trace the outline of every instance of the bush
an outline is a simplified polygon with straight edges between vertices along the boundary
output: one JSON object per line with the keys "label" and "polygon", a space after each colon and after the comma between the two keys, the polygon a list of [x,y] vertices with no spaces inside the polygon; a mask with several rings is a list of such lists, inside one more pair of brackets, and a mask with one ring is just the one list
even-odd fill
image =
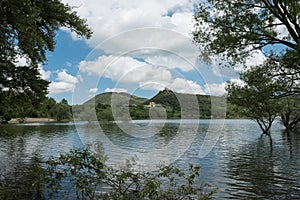
{"label": "bush", "polygon": [[[114,200],[125,199],[149,199],[153,200],[164,199],[210,199],[215,190],[207,185],[202,185],[197,182],[199,175],[200,165],[190,165],[187,173],[172,165],[163,165],[158,167],[156,171],[150,172],[138,171],[134,170],[135,164],[135,159],[127,160],[125,166],[116,169],[105,164],[106,158],[102,152],[102,147],[98,145],[98,147],[101,151],[91,151],[90,147],[70,150],[70,153],[62,154],[57,158],[52,158],[47,161],[44,171],[44,176],[43,180],[39,180],[49,193],[43,195],[49,197],[55,193],[59,193],[63,183],[72,183],[70,187],[74,189],[68,189],[72,193],[67,195],[79,199],[110,199]],[[40,187],[41,183],[34,183]]]}

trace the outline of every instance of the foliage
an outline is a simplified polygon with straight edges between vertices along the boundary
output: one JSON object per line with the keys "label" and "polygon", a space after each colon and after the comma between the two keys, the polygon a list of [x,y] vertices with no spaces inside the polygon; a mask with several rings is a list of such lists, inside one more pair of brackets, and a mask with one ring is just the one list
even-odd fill
{"label": "foliage", "polygon": [[[98,121],[102,122],[115,120],[112,111],[112,105],[111,96],[114,95],[118,99],[113,102],[120,102],[113,106],[114,112],[118,113],[118,119],[128,120],[128,116],[126,114],[129,108],[129,113],[132,120],[148,119],[151,117],[157,119],[165,118],[170,119],[181,119],[181,106],[178,100],[185,102],[186,109],[189,113],[189,117],[195,119],[226,118],[246,118],[247,116],[238,108],[234,104],[230,104],[225,105],[226,99],[223,97],[204,95],[197,95],[177,93],[169,89],[164,89],[150,99],[146,100],[143,98],[137,97],[132,95],[131,99],[123,100],[131,95],[122,93],[118,94],[106,93],[101,94],[81,105],[77,105],[73,106],[73,113],[76,120],[84,120],[88,121],[95,120],[92,113],[96,113]],[[149,107],[150,102],[155,102],[155,107]],[[95,99],[96,108],[94,108],[92,102]],[[198,105],[194,105],[192,100],[195,100]],[[195,106],[199,106],[199,110],[195,109]],[[135,102],[133,103],[126,104],[129,102]],[[141,101],[137,101],[138,98]],[[213,108],[211,107],[213,102]]]}
{"label": "foliage", "polygon": [[[44,172],[44,180],[39,180],[42,185],[54,193],[59,192],[61,184],[65,181],[71,182],[75,189],[73,194],[68,194],[68,198],[87,199],[155,199],[211,199],[213,192],[210,187],[203,187],[197,182],[199,175],[200,165],[190,165],[188,173],[181,170],[173,166],[160,166],[157,171],[151,172],[143,172],[134,170],[135,159],[126,162],[125,166],[115,169],[105,164],[106,158],[103,153],[102,145],[95,147],[101,150],[92,152],[90,147],[72,150],[68,153],[62,154],[56,159],[52,158],[47,161],[47,168]],[[50,197],[48,193],[44,195]]]}
{"label": "foliage", "polygon": [[[0,68],[1,72],[0,77],[0,100],[1,104],[0,111],[0,117],[5,118],[4,122],[11,118],[16,116],[13,115],[17,115],[23,118],[26,113],[25,109],[29,107],[36,107],[44,99],[47,92],[48,81],[41,79],[38,71],[33,67],[23,66],[25,67],[1,66],[5,63],[0,63],[1,67]],[[4,116],[11,116],[8,118]]]}
{"label": "foliage", "polygon": [[[141,98],[133,95],[122,93],[105,93],[98,95],[81,105],[73,105],[73,113],[76,120],[95,120],[92,113],[96,113],[98,121],[111,121],[116,120],[113,116],[117,116],[117,120],[128,120],[130,119],[134,120],[154,118],[159,119],[165,118],[170,119],[182,119],[181,111],[182,112],[181,106],[184,106],[185,111],[188,112],[188,117],[192,119],[215,118],[225,118],[226,107],[223,103],[227,101],[223,97],[204,95],[198,95],[179,93],[174,92],[168,88],[159,92],[150,99]],[[241,115],[235,114],[236,110],[228,110],[228,112],[232,118],[238,117]],[[149,106],[150,102],[154,102],[155,106],[153,107]],[[184,104],[180,105],[180,100]],[[199,109],[194,109],[197,105]],[[112,102],[112,96],[114,96],[113,100]],[[212,102],[214,104],[212,109]]]}
{"label": "foliage", "polygon": [[96,112],[98,121],[113,121],[114,119],[113,115],[112,114],[111,107],[110,105],[106,105],[99,103],[96,108]]}
{"label": "foliage", "polygon": [[149,119],[149,108],[147,108],[143,105],[139,105],[135,106],[130,106],[129,109],[130,115],[133,120],[148,119]]}
{"label": "foliage", "polygon": [[[0,101],[2,105],[10,105],[10,109],[3,106],[0,107],[0,117],[6,121],[14,115],[7,117],[11,108],[21,107],[25,104],[34,107],[42,101],[47,93],[47,89],[49,82],[42,79],[39,70],[39,65],[43,64],[46,60],[45,52],[49,50],[53,52],[55,45],[55,41],[56,31],[62,27],[66,27],[75,32],[80,36],[89,38],[93,32],[87,27],[85,20],[78,17],[76,12],[73,11],[71,6],[63,4],[60,0],[53,0],[49,1],[39,0],[20,0],[16,1],[8,0],[1,0],[0,3]],[[25,115],[27,111],[20,111],[19,115]]]}
{"label": "foliage", "polygon": [[287,50],[283,56],[272,56],[272,58],[267,60],[268,61],[265,66],[267,68],[268,72],[267,74],[269,78],[278,79],[276,80],[281,81],[285,83],[287,87],[285,93],[281,96],[286,96],[300,93],[300,87],[299,83],[300,79],[300,59],[299,54],[295,51]]}
{"label": "foliage", "polygon": [[141,104],[147,100],[147,99],[139,97],[126,93],[121,92],[121,93],[111,92],[109,92],[105,93],[99,94],[87,101],[82,105],[98,105],[99,103],[103,105],[111,105],[113,102],[113,105],[129,105],[134,106],[132,105],[137,105]]}
{"label": "foliage", "polygon": [[66,99],[62,99],[61,102],[58,103],[53,106],[49,111],[50,116],[56,118],[57,123],[58,122],[61,122],[63,120],[70,120],[72,116],[71,111],[71,107],[68,103]]}
{"label": "foliage", "polygon": [[62,27],[66,27],[80,35],[89,38],[92,32],[87,26],[85,20],[79,18],[76,12],[72,10],[72,7],[64,4],[58,0],[47,1],[41,0],[22,0],[18,1],[2,0],[0,3],[0,16],[1,24],[0,28],[1,42],[0,51],[1,59],[1,63],[11,67],[15,64],[15,60],[20,56],[25,56],[30,65],[33,65],[38,63],[42,63],[46,60],[45,53],[46,50],[54,51],[55,42],[54,38],[58,29]]}
{"label": "foliage", "polygon": [[[194,17],[196,21],[195,28],[193,35],[194,42],[199,45],[200,49],[203,50],[201,55],[203,58],[210,59],[217,55],[228,62],[232,65],[243,63],[247,57],[251,56],[257,50],[263,53],[269,49],[272,50],[264,54],[270,58],[275,54],[274,45],[283,45],[287,49],[294,51],[299,60],[300,46],[300,14],[300,4],[299,0],[288,1],[284,0],[233,0],[229,1],[217,0],[207,0],[200,3],[197,11]],[[270,48],[264,48],[268,46],[273,46]]]}
{"label": "foliage", "polygon": [[40,103],[33,104],[30,100],[25,97],[22,99],[18,98],[12,99],[12,98],[8,101],[3,101],[3,107],[1,107],[2,111],[0,119],[1,119],[0,123],[8,123],[9,120],[13,118],[17,118],[20,123],[24,122],[26,117],[41,118],[53,118],[59,121],[66,120],[70,120],[72,117],[71,107],[68,103],[67,100],[63,99],[58,103],[52,98],[43,98]]}
{"label": "foliage", "polygon": [[282,103],[284,106],[284,107],[280,114],[282,123],[288,131],[294,130],[300,123],[300,106],[299,104],[300,100],[300,96],[298,95],[294,95],[292,96],[288,96],[281,99]]}
{"label": "foliage", "polygon": [[282,100],[281,102],[278,97],[284,90],[286,86],[285,84],[279,81],[273,80],[266,76],[266,68],[263,66],[261,66],[248,71],[241,74],[241,78],[244,82],[243,84],[231,83],[228,84],[226,89],[228,93],[228,98],[229,102],[238,106],[243,110],[245,115],[253,119],[255,119],[264,133],[268,133],[275,118],[282,110],[283,108]]}
{"label": "foliage", "polygon": [[283,123],[287,129],[295,127],[298,122],[299,113],[295,112],[296,108],[294,100],[300,91],[299,83],[300,77],[300,14],[300,1],[270,0],[234,0],[230,1],[212,0],[200,2],[197,12],[193,15],[196,21],[195,28],[193,35],[194,42],[199,45],[201,52],[201,57],[208,61],[221,61],[227,63],[231,66],[238,66],[245,64],[246,59],[257,53],[263,53],[267,59],[263,64],[242,74],[241,79],[246,83],[243,85],[239,85],[232,83],[227,86],[229,99],[233,106],[239,106],[246,116],[256,119],[261,128],[264,132],[268,132],[275,117],[280,113]]}

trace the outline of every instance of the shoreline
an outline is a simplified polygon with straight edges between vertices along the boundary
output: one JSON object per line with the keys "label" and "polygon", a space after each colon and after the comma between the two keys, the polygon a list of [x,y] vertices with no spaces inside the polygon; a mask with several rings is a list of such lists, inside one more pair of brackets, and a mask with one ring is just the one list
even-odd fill
{"label": "shoreline", "polygon": [[[51,118],[34,118],[26,117],[25,119],[24,117],[24,122],[21,122],[22,123],[32,123],[39,122],[37,123],[46,122],[55,122],[55,120]],[[14,118],[9,121],[7,122],[10,124],[20,123],[20,122],[21,118]]]}

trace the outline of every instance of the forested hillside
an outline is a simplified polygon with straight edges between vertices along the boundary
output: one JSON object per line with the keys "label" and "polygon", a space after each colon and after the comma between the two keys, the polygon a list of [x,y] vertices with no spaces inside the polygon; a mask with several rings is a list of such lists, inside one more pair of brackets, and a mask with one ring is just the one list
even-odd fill
{"label": "forested hillside", "polygon": [[[72,106],[75,120],[84,120],[89,121],[94,120],[95,116],[91,114],[96,112],[96,116],[99,121],[126,120],[144,119],[155,118],[159,119],[162,118],[174,119],[187,118],[198,119],[221,118],[239,118],[244,117],[236,107],[227,103],[225,97],[221,97],[205,95],[198,95],[178,93],[166,88],[150,99],[141,98],[136,96],[125,93],[104,93],[96,96],[81,105]],[[189,114],[185,115],[181,115],[183,111]],[[194,109],[197,105],[199,109]]]}

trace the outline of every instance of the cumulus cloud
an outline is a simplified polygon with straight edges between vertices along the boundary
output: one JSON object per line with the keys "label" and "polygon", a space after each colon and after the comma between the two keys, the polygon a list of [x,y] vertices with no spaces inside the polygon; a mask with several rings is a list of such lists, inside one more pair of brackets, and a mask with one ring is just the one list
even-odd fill
{"label": "cumulus cloud", "polygon": [[[101,0],[97,1],[91,0],[64,0],[64,2],[77,6],[74,9],[84,18],[93,30],[93,34],[92,38],[85,42],[92,48],[100,49],[111,55],[119,55],[130,52],[135,51],[135,55],[131,57],[147,58],[148,62],[154,64],[150,62],[156,58],[151,59],[151,56],[161,55],[161,50],[165,50],[182,56],[190,62],[194,64],[198,54],[198,48],[191,43],[190,33],[193,27],[193,23],[194,2],[187,0],[169,0],[164,2],[148,0],[142,1],[138,0],[128,1],[109,1]],[[172,65],[183,69],[184,71],[193,69],[190,66],[182,65],[182,62],[176,63],[173,61]],[[151,54],[144,55],[145,51],[150,49],[152,50]]]}
{"label": "cumulus cloud", "polygon": [[157,55],[145,57],[145,61],[152,64],[153,65],[166,67],[170,69],[174,69],[178,68],[185,72],[187,72],[193,70],[194,70],[195,66],[193,65],[196,63],[189,63],[189,61],[184,58],[180,57],[176,55],[171,54],[169,55]]}
{"label": "cumulus cloud", "polygon": [[91,75],[109,78],[119,83],[140,83],[150,81],[171,81],[171,73],[166,69],[148,64],[144,62],[139,61],[131,57],[116,57],[111,55],[109,56],[100,56],[97,60],[93,61],[84,61],[80,62],[79,66],[79,70],[84,73]]}
{"label": "cumulus cloud", "polygon": [[[114,0],[110,1],[102,0],[97,1],[91,0],[62,0],[65,2],[75,6],[78,14],[87,19],[87,21],[92,28],[93,26],[94,35],[89,42],[90,45],[94,47],[106,39],[122,32],[138,28],[151,27],[158,27],[162,28],[173,29],[177,31],[181,30],[178,26],[191,26],[192,24],[189,17],[182,17],[185,15],[192,15],[194,8],[194,2],[187,0],[168,0],[163,2],[159,1],[147,0],[142,1],[138,0],[124,1],[120,1]],[[189,34],[189,27],[182,29],[185,34]]]}
{"label": "cumulus cloud", "polygon": [[226,83],[224,82],[225,83],[216,84],[218,83],[210,84],[205,84],[204,86],[204,90],[206,94],[216,96],[220,96],[225,94],[226,93],[225,86],[226,88]]}
{"label": "cumulus cloud", "polygon": [[205,94],[205,92],[203,90],[202,86],[195,82],[194,81],[188,80],[181,78],[177,78],[173,79],[168,82],[163,82],[155,81],[157,82],[151,81],[143,83],[139,86],[141,89],[148,90],[159,91],[165,89],[163,88],[168,88],[175,92],[181,93],[196,94]]}
{"label": "cumulus cloud", "polygon": [[93,94],[97,92],[98,90],[98,88],[91,88],[88,90],[90,91],[88,92]]}
{"label": "cumulus cloud", "polygon": [[65,92],[72,91],[74,90],[74,85],[66,82],[51,82],[49,86],[49,93],[52,94],[57,94]]}
{"label": "cumulus cloud", "polygon": [[241,86],[245,85],[245,82],[240,79],[231,79],[230,82],[233,83],[234,83]]}
{"label": "cumulus cloud", "polygon": [[128,92],[128,90],[124,88],[107,88],[106,87],[105,92],[110,92],[123,93],[123,92],[126,93]]}
{"label": "cumulus cloud", "polygon": [[49,79],[51,75],[51,71],[46,71],[44,70],[42,65],[41,64],[38,68],[38,69],[40,73],[41,78],[45,80]]}
{"label": "cumulus cloud", "polygon": [[175,78],[172,82],[172,83],[168,85],[168,89],[169,88],[176,92],[183,93],[200,94],[204,94],[204,92],[201,86],[195,82],[181,78]]}
{"label": "cumulus cloud", "polygon": [[58,72],[56,80],[58,81],[62,81],[72,84],[76,84],[78,82],[78,78],[73,76],[70,73],[69,75],[65,69],[63,70],[59,72]]}
{"label": "cumulus cloud", "polygon": [[[267,58],[265,56],[262,52],[257,50],[258,51],[253,52],[251,56],[246,60],[246,66],[249,68],[262,64]],[[239,70],[242,71],[244,70]]]}
{"label": "cumulus cloud", "polygon": [[[118,84],[117,89],[127,90],[124,84],[136,84],[136,88],[140,88],[144,90],[157,90],[167,87],[177,92],[199,94],[203,94],[207,92],[221,93],[225,90],[220,88],[216,85],[211,85],[201,86],[195,81],[178,78],[178,73],[176,77],[173,72],[182,73],[180,75],[184,77],[184,73],[190,72],[194,72],[198,66],[196,63],[199,53],[199,49],[192,43],[190,34],[193,29],[194,20],[193,22],[194,5],[198,2],[195,0],[168,0],[163,2],[154,0],[148,0],[142,1],[138,0],[124,1],[119,1],[115,0],[109,1],[101,0],[97,1],[91,0],[62,0],[74,6],[80,16],[86,19],[88,24],[92,27],[94,33],[91,39],[86,41],[88,45],[96,50],[100,49],[106,55],[96,55],[92,53],[93,58],[81,61],[78,67],[85,79],[89,77],[107,78]],[[212,76],[223,76],[223,73],[215,74],[211,71]],[[108,88],[104,91],[115,91],[115,88]],[[208,79],[211,77],[207,76],[204,78]],[[75,34],[71,34],[76,39]]]}
{"label": "cumulus cloud", "polygon": [[75,86],[78,82],[82,81],[82,79],[79,75],[78,77],[72,76],[73,75],[67,73],[67,70],[63,69],[62,71],[58,71],[56,81],[51,82],[49,86],[49,93],[52,94],[58,94],[60,93],[74,91]]}

